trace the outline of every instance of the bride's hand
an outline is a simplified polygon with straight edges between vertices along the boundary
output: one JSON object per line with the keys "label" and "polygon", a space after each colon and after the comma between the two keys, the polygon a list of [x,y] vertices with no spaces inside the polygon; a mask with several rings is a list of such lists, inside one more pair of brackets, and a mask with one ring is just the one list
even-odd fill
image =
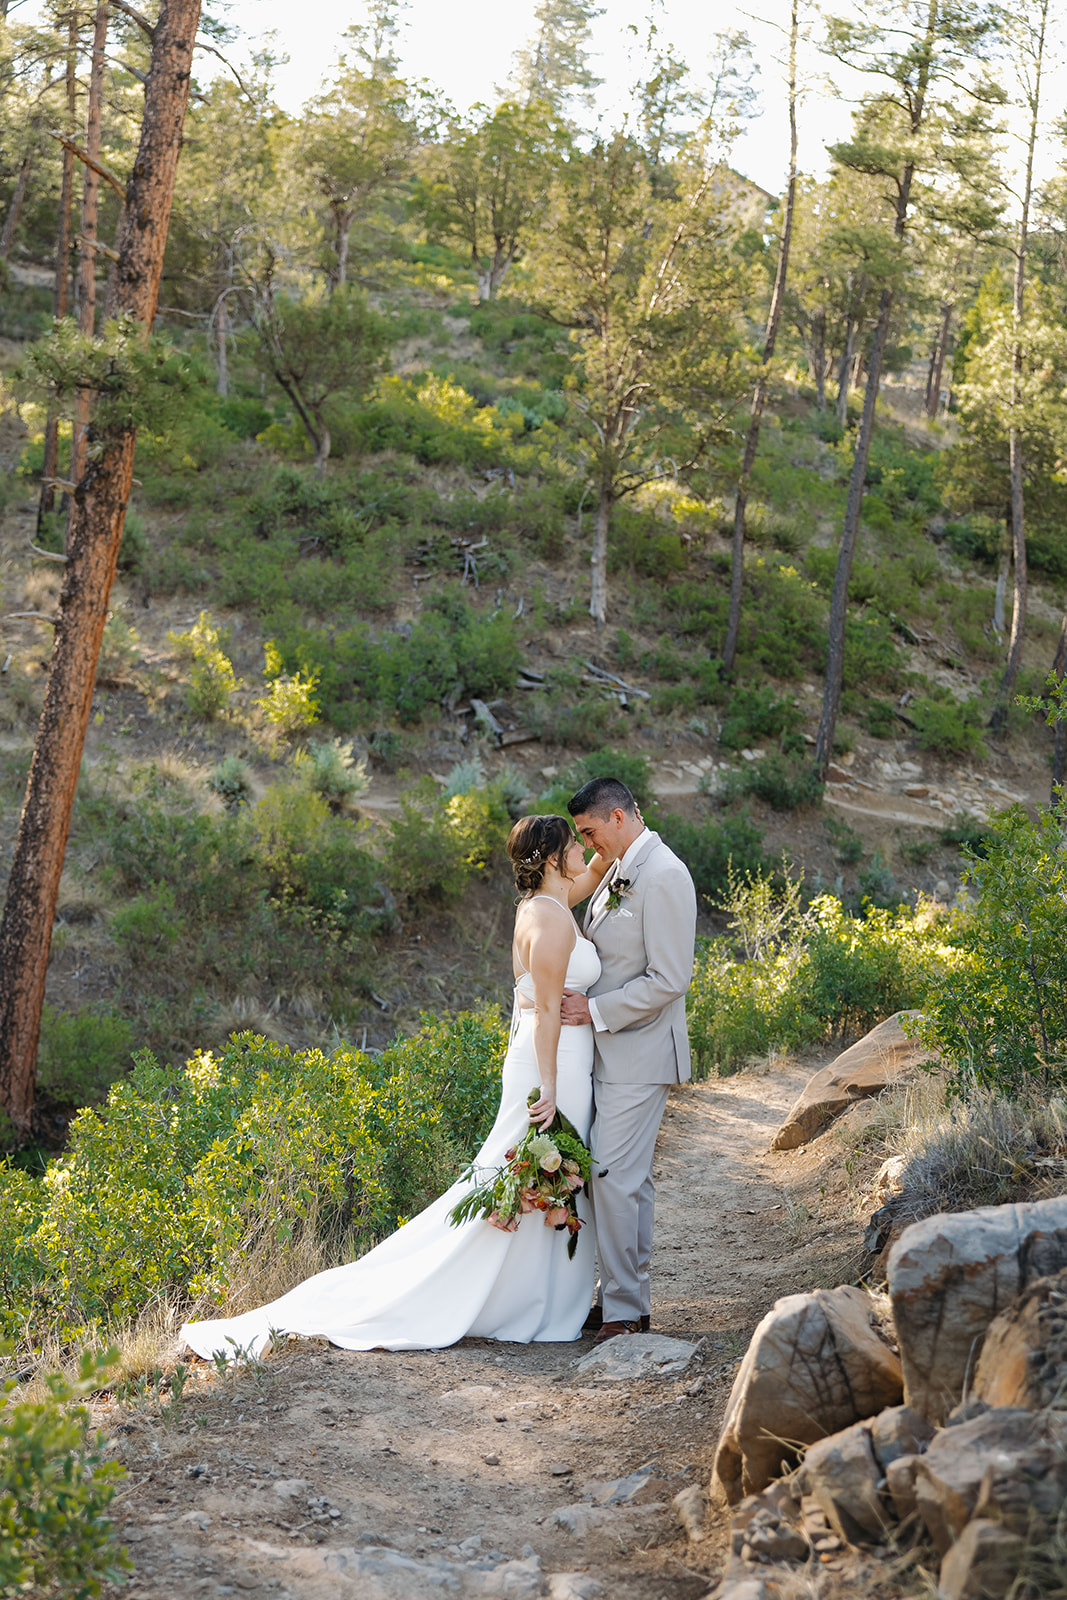
{"label": "bride's hand", "polygon": [[550,1093],[542,1085],[540,1098],[529,1107],[529,1118],[531,1122],[543,1129],[550,1125],[556,1113],[556,1104],[554,1091]]}

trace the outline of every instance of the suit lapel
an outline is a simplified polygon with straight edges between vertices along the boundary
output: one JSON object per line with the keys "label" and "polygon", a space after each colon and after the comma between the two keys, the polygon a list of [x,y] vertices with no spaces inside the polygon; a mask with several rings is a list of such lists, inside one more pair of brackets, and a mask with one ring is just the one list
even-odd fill
{"label": "suit lapel", "polygon": [[619,872],[619,863],[616,861],[597,889],[590,903],[587,914],[585,932],[590,933],[602,918],[606,911],[608,897],[611,885]]}

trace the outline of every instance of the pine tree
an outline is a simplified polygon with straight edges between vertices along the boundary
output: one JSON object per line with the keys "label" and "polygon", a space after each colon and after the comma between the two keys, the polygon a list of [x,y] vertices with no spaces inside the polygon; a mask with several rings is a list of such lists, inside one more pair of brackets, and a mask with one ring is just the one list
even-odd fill
{"label": "pine tree", "polygon": [[[893,5],[859,7],[847,18],[829,18],[827,47],[838,60],[878,81],[863,102],[852,139],[830,150],[837,163],[882,179],[888,190],[892,237],[903,265],[913,209],[934,179],[942,179],[937,199],[941,212],[967,211],[972,227],[995,216],[979,191],[988,181],[983,105],[1003,98],[979,68],[997,19],[985,0],[895,0]],[[877,318],[867,355],[867,383],[855,447],[830,608],[828,654],[822,711],[816,740],[815,775],[821,782],[831,755],[842,688],[849,584],[858,534],[880,382],[894,309],[894,285],[888,281],[881,290]],[[944,185],[955,179],[951,193]]]}
{"label": "pine tree", "polygon": [[601,82],[589,65],[590,24],[604,11],[589,0],[538,0],[534,14],[537,30],[529,42],[514,57],[511,79],[518,96],[528,105],[541,101],[562,119],[573,102],[587,110],[591,105],[594,92]]}

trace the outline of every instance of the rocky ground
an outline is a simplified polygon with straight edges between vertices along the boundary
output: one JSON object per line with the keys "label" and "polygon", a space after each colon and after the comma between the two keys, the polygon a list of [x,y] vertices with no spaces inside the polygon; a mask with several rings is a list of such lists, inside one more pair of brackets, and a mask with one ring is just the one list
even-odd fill
{"label": "rocky ground", "polygon": [[658,1211],[652,1326],[694,1347],[684,1370],[662,1376],[610,1379],[582,1367],[592,1345],[520,1347],[470,1339],[444,1352],[350,1354],[311,1342],[290,1345],[258,1368],[222,1376],[195,1360],[179,1407],[162,1417],[154,1405],[112,1401],[99,1418],[129,1474],[116,1505],[118,1527],[135,1567],[127,1592],[140,1600],[235,1593],[307,1600],[352,1595],[362,1600],[421,1600],[422,1595],[555,1596],[559,1600],[695,1600],[709,1591],[723,1566],[727,1523],[714,1518],[704,1543],[688,1543],[671,1502],[681,1488],[708,1483],[720,1422],[735,1370],[755,1324],[780,1294],[849,1280],[860,1262],[861,1208],[841,1169],[838,1144],[771,1155],[769,1139],[814,1065],[813,1059],[674,1091],[657,1152]]}

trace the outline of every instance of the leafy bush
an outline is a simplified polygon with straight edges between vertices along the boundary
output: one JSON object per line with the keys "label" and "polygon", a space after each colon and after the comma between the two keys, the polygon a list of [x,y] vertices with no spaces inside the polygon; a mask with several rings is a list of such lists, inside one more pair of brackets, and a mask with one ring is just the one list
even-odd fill
{"label": "leafy bush", "polygon": [[796,721],[796,708],[791,697],[776,695],[771,686],[755,687],[742,686],[733,695],[726,710],[718,742],[727,749],[739,750],[763,738],[777,738],[786,732]]}
{"label": "leafy bush", "polygon": [[369,784],[365,760],[357,761],[351,748],[341,738],[325,743],[310,743],[306,751],[299,751],[294,758],[294,766],[300,780],[311,792],[320,796],[334,809],[353,803],[365,792]]}
{"label": "leafy bush", "polygon": [[193,714],[207,720],[213,720],[224,710],[231,696],[239,686],[232,664],[221,648],[221,633],[213,624],[207,612],[201,612],[196,624],[184,633],[169,633],[168,638],[192,663],[186,688],[186,702]]}
{"label": "leafy bush", "polygon": [[726,796],[756,796],[776,810],[786,811],[821,804],[822,786],[816,777],[810,761],[789,757],[774,750],[761,760],[748,763],[728,776],[723,791]]}
{"label": "leafy bush", "polygon": [[424,778],[404,791],[400,795],[401,817],[393,822],[384,853],[388,880],[395,893],[412,906],[424,901],[452,902],[461,895],[470,870],[467,858],[469,847],[462,830],[453,826],[447,812],[448,802],[443,801],[431,779]]}
{"label": "leafy bush", "polygon": [[246,763],[234,753],[224,757],[216,766],[206,780],[208,788],[219,796],[228,809],[234,810],[249,801],[251,794],[251,773]]}
{"label": "leafy bush", "polygon": [[376,638],[366,626],[357,626],[334,634],[298,627],[278,629],[278,647],[285,668],[315,676],[325,717],[342,731],[365,724],[382,711],[394,713],[405,726],[413,726],[427,709],[468,695],[490,699],[513,688],[521,657],[510,616],[476,611],[462,595],[447,591],[432,598],[407,634],[393,633]]}
{"label": "leafy bush", "polygon": [[860,834],[845,821],[832,817],[827,817],[823,823],[831,841],[836,859],[844,866],[855,865],[861,859],[863,851],[863,842]]}
{"label": "leafy bush", "polygon": [[272,680],[268,694],[254,701],[262,710],[266,721],[284,735],[299,733],[318,721],[319,704],[314,695],[319,683],[313,672],[303,677],[299,671],[292,675],[283,672],[281,655],[274,641],[266,641],[266,676]]}
{"label": "leafy bush", "polygon": [[724,816],[721,820],[707,819],[701,822],[692,822],[668,813],[659,825],[663,839],[688,866],[699,894],[714,902],[727,892],[731,867],[735,873],[744,875],[757,874],[766,866],[761,831],[744,815]]}
{"label": "leafy bush", "polygon": [[983,711],[978,697],[960,702],[947,692],[943,697],[919,699],[910,710],[916,728],[916,741],[921,749],[944,755],[986,754],[983,739]]}
{"label": "leafy bush", "polygon": [[105,1009],[88,1008],[74,1013],[63,1013],[46,1004],[43,1012],[38,1063],[38,1085],[54,1099],[66,1104],[81,1105],[101,1095],[125,1071],[133,1044],[133,1028],[127,1020]]}
{"label": "leafy bush", "polygon": [[1064,938],[1064,903],[1067,896],[1067,866],[1062,818],[1047,810],[1033,823],[1022,806],[1014,806],[990,821],[984,859],[969,851],[970,861],[963,877],[976,901],[963,931],[964,947],[958,960],[942,973],[925,1002],[920,1038],[950,1067],[953,1090],[961,1094],[972,1084],[1007,1093],[1035,1078],[1046,1086],[1063,1079],[1067,1063],[1067,942]]}
{"label": "leafy bush", "polygon": [[105,625],[97,667],[97,681],[104,684],[120,682],[137,659],[140,640],[137,630],[128,624],[118,614],[111,614]]}
{"label": "leafy bush", "polygon": [[[150,1299],[168,1292],[189,1300],[224,1297],[250,1243],[267,1237],[274,1257],[298,1256],[304,1230],[315,1228],[337,1261],[354,1258],[446,1187],[461,1170],[494,1118],[507,1029],[495,1007],[447,1020],[425,1019],[421,1032],[372,1058],[346,1047],[328,1057],[316,1050],[299,1054],[250,1034],[235,1036],[221,1055],[197,1054],[181,1070],[159,1066],[149,1054],[139,1057],[131,1077],[113,1088],[104,1107],[82,1111],[72,1124],[68,1150],[35,1186],[43,1197],[40,1220],[20,1246],[36,1255],[36,1281],[5,1309],[7,1316],[65,1329],[132,1318]],[[36,1217],[23,1198],[27,1228]]]}
{"label": "leafy bush", "polygon": [[0,1591],[58,1595],[77,1600],[100,1593],[102,1582],[116,1582],[132,1565],[113,1541],[113,1525],[106,1514],[124,1468],[104,1459],[105,1438],[93,1428],[88,1408],[72,1404],[101,1386],[116,1354],[104,1355],[84,1353],[74,1382],[54,1375],[47,1380],[48,1398],[37,1402],[16,1402],[12,1395],[17,1383],[9,1379],[4,1386],[5,1399],[0,1414]]}
{"label": "leafy bush", "polygon": [[776,1048],[791,1048],[835,1036],[840,1042],[868,1030],[894,1011],[924,1003],[932,972],[954,957],[926,909],[913,914],[905,908],[893,913],[870,907],[862,917],[850,915],[833,895],[822,895],[803,911],[799,884],[785,882],[777,892],[762,874],[728,874],[724,903],[734,936],[744,942],[745,959],[737,960],[730,940],[713,938],[700,947],[688,1000],[689,1026],[697,1076],[732,1070],[746,1059]]}

